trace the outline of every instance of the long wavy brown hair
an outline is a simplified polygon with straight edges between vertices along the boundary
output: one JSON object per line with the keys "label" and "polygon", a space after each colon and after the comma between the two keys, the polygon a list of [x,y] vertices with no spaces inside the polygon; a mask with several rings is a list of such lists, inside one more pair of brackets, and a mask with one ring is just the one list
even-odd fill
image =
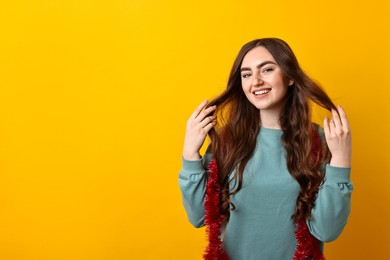
{"label": "long wavy brown hair", "polygon": [[289,87],[285,99],[285,104],[280,113],[279,122],[283,132],[281,140],[286,152],[287,167],[291,175],[296,179],[300,186],[300,192],[297,199],[295,211],[292,217],[295,221],[302,219],[311,219],[311,213],[318,190],[324,180],[320,168],[324,161],[329,159],[329,151],[324,143],[322,147],[323,160],[317,160],[313,156],[312,132],[314,127],[311,121],[311,101],[330,111],[332,108],[337,110],[334,104],[326,93],[317,83],[307,76],[301,68],[293,52],[287,43],[280,39],[274,38],[264,38],[251,41],[242,47],[233,65],[229,78],[226,90],[207,105],[210,106],[216,105],[218,109],[214,112],[218,120],[216,127],[209,132],[213,156],[216,160],[219,171],[219,179],[221,188],[220,199],[221,203],[220,208],[221,214],[227,222],[230,215],[230,210],[236,209],[230,198],[242,189],[244,170],[256,147],[257,136],[261,126],[260,114],[258,109],[248,101],[242,89],[240,68],[245,55],[255,47],[261,46],[267,49],[280,67],[285,77],[293,80],[294,84]]}

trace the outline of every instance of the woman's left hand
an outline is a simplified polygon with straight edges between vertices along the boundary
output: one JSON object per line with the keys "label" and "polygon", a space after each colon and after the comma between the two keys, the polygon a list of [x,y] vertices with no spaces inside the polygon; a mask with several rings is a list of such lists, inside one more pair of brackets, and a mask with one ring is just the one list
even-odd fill
{"label": "woman's left hand", "polygon": [[329,121],[326,116],[324,122],[324,127],[325,137],[327,144],[332,156],[330,163],[331,166],[340,167],[351,167],[351,156],[352,148],[351,133],[350,128],[347,117],[345,111],[341,107],[337,105],[338,113],[332,109],[332,117]]}

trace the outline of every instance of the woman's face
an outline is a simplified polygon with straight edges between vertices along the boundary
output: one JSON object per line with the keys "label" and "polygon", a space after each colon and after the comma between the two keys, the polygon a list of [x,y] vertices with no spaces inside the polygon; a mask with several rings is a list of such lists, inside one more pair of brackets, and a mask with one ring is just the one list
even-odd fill
{"label": "woman's face", "polygon": [[242,88],[247,98],[256,108],[260,109],[260,111],[271,110],[275,112],[279,112],[284,104],[288,86],[293,84],[293,81],[286,78],[271,54],[266,48],[260,46],[254,48],[247,53],[243,60],[241,67],[241,74]]}

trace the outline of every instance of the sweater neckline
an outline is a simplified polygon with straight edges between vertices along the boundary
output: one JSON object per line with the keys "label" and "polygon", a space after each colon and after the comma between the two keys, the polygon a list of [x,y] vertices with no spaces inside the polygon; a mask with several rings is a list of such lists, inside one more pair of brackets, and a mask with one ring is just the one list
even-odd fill
{"label": "sweater neckline", "polygon": [[279,134],[283,133],[283,130],[281,129],[276,129],[270,128],[260,127],[260,132],[264,133],[275,134]]}

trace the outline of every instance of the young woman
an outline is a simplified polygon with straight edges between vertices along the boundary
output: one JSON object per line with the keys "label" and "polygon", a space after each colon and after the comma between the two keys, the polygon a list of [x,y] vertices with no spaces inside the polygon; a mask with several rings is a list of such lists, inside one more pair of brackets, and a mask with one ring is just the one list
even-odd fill
{"label": "young woman", "polygon": [[[261,259],[323,259],[323,242],[332,241],[338,237],[346,224],[349,215],[352,186],[350,179],[351,149],[350,127],[344,110],[339,106],[335,106],[325,92],[302,71],[293,52],[284,41],[274,38],[265,38],[249,42],[242,47],[233,65],[226,90],[219,96],[209,103],[205,101],[196,108],[187,123],[183,152],[183,164],[179,179],[184,205],[190,222],[196,227],[207,226],[209,244],[205,254],[205,259],[230,259],[234,260]],[[323,128],[311,122],[311,101],[332,112],[332,119],[324,118]],[[212,143],[203,158],[198,153],[208,133]]]}

